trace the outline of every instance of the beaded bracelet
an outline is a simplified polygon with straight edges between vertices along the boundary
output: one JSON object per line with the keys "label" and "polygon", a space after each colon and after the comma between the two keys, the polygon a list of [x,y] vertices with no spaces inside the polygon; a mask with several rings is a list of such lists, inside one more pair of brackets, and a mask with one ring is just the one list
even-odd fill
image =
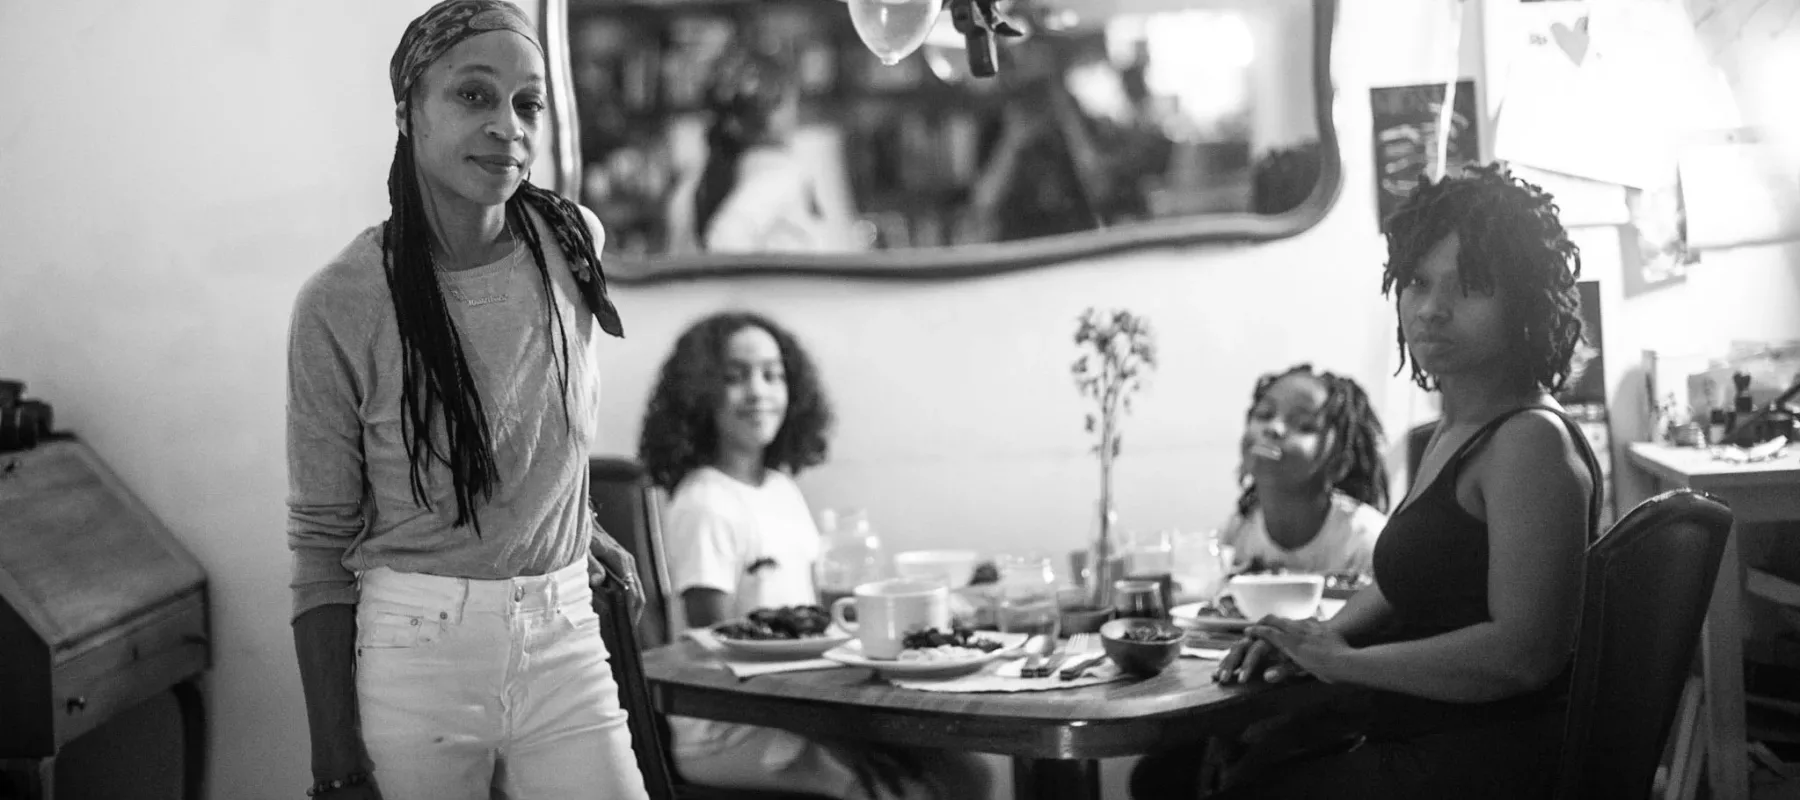
{"label": "beaded bracelet", "polygon": [[306,791],[306,797],[314,797],[344,788],[366,785],[370,778],[369,773],[358,771],[336,779],[319,781]]}

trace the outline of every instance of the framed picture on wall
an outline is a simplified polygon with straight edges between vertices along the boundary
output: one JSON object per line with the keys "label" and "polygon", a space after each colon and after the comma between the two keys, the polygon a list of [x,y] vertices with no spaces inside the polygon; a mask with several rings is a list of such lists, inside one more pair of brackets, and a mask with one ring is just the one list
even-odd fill
{"label": "framed picture on wall", "polygon": [[[1418,183],[1436,169],[1440,139],[1439,128],[1448,88],[1447,84],[1423,84],[1397,87],[1371,88],[1374,157],[1379,225],[1385,233],[1387,219]],[[1456,175],[1466,165],[1479,162],[1481,153],[1477,125],[1477,107],[1474,80],[1460,80],[1455,85],[1455,95],[1448,120],[1449,132],[1444,175]]]}

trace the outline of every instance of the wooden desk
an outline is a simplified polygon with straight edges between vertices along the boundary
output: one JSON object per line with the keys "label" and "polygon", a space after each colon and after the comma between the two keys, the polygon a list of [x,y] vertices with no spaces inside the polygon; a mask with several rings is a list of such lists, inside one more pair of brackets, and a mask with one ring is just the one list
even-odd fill
{"label": "wooden desk", "polygon": [[699,644],[685,640],[644,654],[644,665],[656,706],[662,713],[786,729],[817,739],[840,739],[1011,755],[1014,759],[1014,795],[1021,799],[1100,798],[1098,759],[1145,754],[1179,741],[1194,741],[1271,715],[1320,705],[1357,690],[1310,681],[1285,686],[1221,687],[1210,681],[1217,662],[1185,658],[1156,678],[1045,692],[965,694],[922,692],[895,687],[857,667],[765,675],[740,681]]}
{"label": "wooden desk", "polygon": [[1707,722],[1706,748],[1709,780],[1713,797],[1728,800],[1748,797],[1749,766],[1746,746],[1745,695],[1743,676],[1744,583],[1745,567],[1740,556],[1739,525],[1746,523],[1800,521],[1800,456],[1789,455],[1777,460],[1752,464],[1734,464],[1713,460],[1705,450],[1644,443],[1629,444],[1629,461],[1655,478],[1663,491],[1684,488],[1711,493],[1730,505],[1736,522],[1727,542],[1702,635],[1701,646]]}
{"label": "wooden desk", "polygon": [[173,690],[183,720],[184,798],[202,798],[205,735],[200,680],[210,661],[205,575],[198,563],[84,443],[65,438],[22,452],[0,454],[0,771],[17,777],[24,800],[53,800],[54,758],[60,747],[152,696]]}

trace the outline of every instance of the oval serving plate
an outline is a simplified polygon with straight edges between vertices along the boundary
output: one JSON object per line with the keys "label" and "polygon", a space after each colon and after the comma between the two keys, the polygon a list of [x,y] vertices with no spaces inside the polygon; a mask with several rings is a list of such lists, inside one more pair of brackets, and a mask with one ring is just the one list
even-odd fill
{"label": "oval serving plate", "polygon": [[909,661],[866,658],[862,652],[861,641],[854,639],[823,653],[823,657],[849,666],[867,668],[890,676],[927,678],[936,677],[952,677],[970,673],[997,659],[1017,654],[1017,648],[1004,647],[964,659],[954,660],[917,660]]}

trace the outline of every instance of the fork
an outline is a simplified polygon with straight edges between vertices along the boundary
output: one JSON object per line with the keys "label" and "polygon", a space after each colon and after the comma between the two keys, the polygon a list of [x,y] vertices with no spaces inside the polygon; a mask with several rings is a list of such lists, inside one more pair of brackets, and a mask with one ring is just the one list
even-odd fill
{"label": "fork", "polygon": [[1097,634],[1085,633],[1072,636],[1066,654],[1076,662],[1068,668],[1061,670],[1059,677],[1063,680],[1072,680],[1087,670],[1095,666],[1106,657]]}
{"label": "fork", "polygon": [[1047,661],[1039,664],[1036,669],[1028,673],[1023,673],[1023,677],[1048,677],[1056,672],[1061,665],[1070,658],[1099,648],[1097,635],[1090,633],[1080,633],[1072,635],[1060,650]]}

